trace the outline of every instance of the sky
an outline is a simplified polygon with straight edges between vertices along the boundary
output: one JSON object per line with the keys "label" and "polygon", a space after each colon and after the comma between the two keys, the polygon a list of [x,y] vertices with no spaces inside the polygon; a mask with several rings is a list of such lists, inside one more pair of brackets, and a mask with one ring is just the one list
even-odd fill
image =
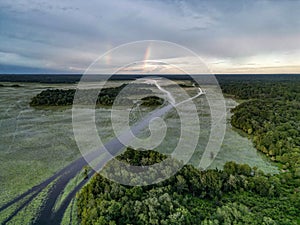
{"label": "sky", "polygon": [[[132,42],[146,40],[159,40],[171,42],[185,47],[196,53],[213,73],[300,73],[300,0],[288,0],[284,1],[276,0],[269,1],[259,0],[214,1],[184,0],[78,0],[0,0],[0,73],[83,73],[95,59],[117,46]],[[187,62],[183,67],[196,66],[185,56],[175,55],[168,55],[167,61],[172,62],[178,61]],[[152,50],[145,46],[146,59],[165,61],[163,56],[156,56],[157,49]],[[104,73],[116,66],[109,63],[114,56],[107,55],[106,64],[103,68]],[[135,52],[128,49],[128,53],[121,56],[128,57]]]}

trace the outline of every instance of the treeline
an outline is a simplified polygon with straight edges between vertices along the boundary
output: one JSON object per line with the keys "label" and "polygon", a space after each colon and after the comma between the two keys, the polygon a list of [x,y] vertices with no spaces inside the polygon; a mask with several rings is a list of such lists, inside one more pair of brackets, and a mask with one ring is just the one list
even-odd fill
{"label": "treeline", "polygon": [[0,87],[11,87],[16,88],[23,87],[21,85],[17,84],[7,85],[9,84],[1,84],[0,82]]}
{"label": "treeline", "polygon": [[272,76],[270,79],[259,80],[255,80],[254,76],[251,80],[234,80],[220,79],[220,85],[223,93],[231,95],[238,99],[266,99],[266,98],[275,100],[294,101],[300,101],[300,78],[296,79],[288,80],[280,81],[282,80],[272,80]]}
{"label": "treeline", "polygon": [[[117,99],[116,104],[121,105],[132,105],[133,101],[128,97],[131,95],[136,95],[138,94],[143,95],[148,94],[152,94],[152,91],[150,89],[146,89],[144,84],[131,84],[128,89],[126,89],[120,98],[117,98],[118,94],[125,88],[127,84],[122,84],[121,86],[108,88],[103,88],[100,93],[98,94],[98,90],[94,89],[90,90],[80,90],[70,89],[66,90],[62,89],[48,89],[43,91],[31,99],[30,106],[65,106],[72,105],[74,100],[75,94],[77,90],[76,104],[95,104],[93,101],[95,95],[98,95],[96,102],[97,105],[112,106],[115,100]],[[142,104],[146,106],[155,106],[163,104],[163,99],[155,96],[150,96],[142,100]]]}
{"label": "treeline", "polygon": [[[77,196],[78,216],[81,224],[197,224],[296,224],[300,214],[300,203],[296,200],[300,196],[298,192],[293,196],[285,196],[279,175],[265,175],[260,171],[247,165],[239,165],[233,162],[229,162],[224,165],[224,170],[213,170],[201,171],[190,165],[186,165],[172,177],[157,184],[146,186],[128,186],[117,183],[105,178],[101,174],[96,174]],[[123,162],[135,165],[149,165],[149,162],[158,164],[167,157],[152,151],[137,151],[129,149],[117,158]],[[174,164],[179,163],[174,160]]]}

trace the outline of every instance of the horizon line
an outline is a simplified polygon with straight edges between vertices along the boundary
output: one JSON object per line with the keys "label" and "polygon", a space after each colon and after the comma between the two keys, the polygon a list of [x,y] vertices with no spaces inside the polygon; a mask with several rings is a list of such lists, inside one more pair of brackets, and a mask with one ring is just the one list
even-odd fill
{"label": "horizon line", "polygon": [[[300,71],[299,73],[220,73],[194,74],[142,74],[136,73],[138,74],[112,74],[111,76],[115,75],[122,76],[139,76],[146,75],[150,76],[163,75],[168,75],[177,76],[175,75],[183,76],[181,75],[187,76],[191,75],[195,76],[200,75],[198,76],[205,75],[300,75]],[[82,73],[4,73],[0,73],[0,76],[19,75],[69,75],[80,76],[85,75]],[[84,74],[86,75],[103,76],[107,76],[108,74]]]}

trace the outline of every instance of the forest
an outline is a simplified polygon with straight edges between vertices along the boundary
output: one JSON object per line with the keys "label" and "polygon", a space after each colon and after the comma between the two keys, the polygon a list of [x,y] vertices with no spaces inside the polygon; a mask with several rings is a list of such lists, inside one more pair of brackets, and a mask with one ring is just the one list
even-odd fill
{"label": "forest", "polygon": [[223,83],[222,87],[223,91],[239,99],[248,99],[232,109],[233,115],[231,119],[231,124],[235,127],[242,130],[247,133],[257,149],[267,155],[273,161],[278,162],[278,166],[284,171],[292,173],[293,176],[300,177],[300,87],[300,79],[296,79],[289,81],[273,81],[263,82],[259,81],[245,82],[230,82],[230,84]]}
{"label": "forest", "polygon": [[[286,81],[276,81],[270,80],[264,81],[254,80],[221,80],[220,84],[224,93],[242,101],[233,111],[231,122],[233,126],[245,132],[253,142],[257,149],[263,153],[281,169],[279,174],[265,174],[257,168],[252,168],[245,164],[238,164],[234,162],[227,162],[222,170],[214,169],[202,171],[190,165],[185,165],[172,177],[156,184],[145,186],[127,186],[112,181],[99,174],[92,177],[90,182],[76,195],[77,201],[78,217],[81,224],[196,224],[212,225],[227,224],[244,224],[287,225],[300,224],[300,123],[300,89],[300,80]],[[154,151],[138,151],[130,148],[116,158],[130,165],[150,165],[163,161],[168,157]],[[129,172],[123,171],[122,176],[130,180]],[[115,171],[119,171],[118,164],[111,162]],[[174,165],[181,164],[177,160],[171,159]],[[169,169],[168,165],[159,172]]]}
{"label": "forest", "polygon": [[[227,162],[222,170],[213,170],[201,171],[190,165],[185,165],[182,169],[169,179],[154,185],[144,186],[126,186],[110,180],[97,173],[77,196],[78,217],[82,224],[295,224],[299,223],[300,204],[298,200],[300,196],[299,192],[290,193],[286,187],[288,180],[283,181],[284,177],[277,175],[266,175],[261,171],[244,164],[240,165],[233,162]],[[128,149],[118,157],[118,160],[135,165],[149,165],[164,160],[166,156],[150,151],[139,151]],[[123,170],[123,176],[129,176]],[[113,164],[116,170],[117,164]],[[174,164],[179,163],[174,160]]]}

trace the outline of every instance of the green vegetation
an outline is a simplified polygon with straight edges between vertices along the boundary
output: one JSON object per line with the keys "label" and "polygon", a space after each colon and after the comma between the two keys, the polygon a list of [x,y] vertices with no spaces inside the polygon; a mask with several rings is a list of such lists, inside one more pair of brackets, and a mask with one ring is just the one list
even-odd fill
{"label": "green vegetation", "polygon": [[246,79],[243,80],[242,76],[235,80],[231,78],[225,79],[227,78],[220,78],[220,83],[223,93],[228,94],[238,99],[267,99],[289,101],[300,101],[300,79],[295,78],[288,80],[280,80],[275,78],[263,79],[259,80],[254,78]]}
{"label": "green vegetation", "polygon": [[89,169],[87,165],[83,170],[84,171],[80,171],[75,177],[71,179],[62,191],[58,198],[57,199],[54,207],[53,210],[56,211],[61,207],[61,205],[65,199],[70,193],[82,180],[82,179],[86,179],[85,176],[85,172],[86,168],[87,170]]}
{"label": "green vegetation", "polygon": [[69,205],[64,214],[63,218],[61,222],[61,225],[78,225],[79,223],[77,215],[77,208],[76,199],[74,198]]}
{"label": "green vegetation", "polygon": [[[35,197],[29,204],[24,207],[25,208],[18,213],[17,213],[15,217],[13,217],[9,222],[5,223],[9,225],[18,224],[33,224],[36,218],[41,206],[49,191],[54,183],[53,181],[49,186],[48,186]],[[0,222],[8,218],[14,211],[15,210],[22,205],[24,201],[28,200],[33,194],[28,196],[25,199],[10,207],[0,214]]]}
{"label": "green vegetation", "polygon": [[[239,165],[233,162],[229,162],[224,165],[224,170],[213,170],[201,171],[190,165],[185,165],[182,169],[169,179],[150,186],[126,186],[111,181],[98,174],[94,176],[89,184],[85,186],[77,196],[77,202],[78,216],[81,224],[298,224],[300,209],[297,200],[300,193],[286,194],[285,186],[281,184],[280,175],[271,176],[265,175],[260,171],[245,165]],[[131,165],[150,165],[165,160],[166,156],[153,151],[136,151],[132,149],[128,149],[117,159]],[[173,160],[176,165],[176,160]]]}
{"label": "green vegetation", "polygon": [[[300,123],[300,80],[285,81],[237,80],[238,81],[224,79],[220,82],[224,93],[245,101],[234,109],[231,122],[233,126],[246,132],[257,148],[278,164],[282,169],[281,173],[273,175],[265,174],[256,168],[252,168],[245,164],[240,165],[234,162],[227,162],[222,170],[213,170],[201,171],[190,165],[186,165],[173,176],[166,180],[156,184],[147,186],[127,186],[116,183],[105,178],[101,174],[96,174],[77,196],[77,202],[78,218],[81,224],[209,224],[217,225],[222,224],[263,224],[267,225],[300,224]],[[130,148],[117,158],[127,164],[143,166],[160,162],[167,157],[151,151],[135,151]],[[120,168],[112,161],[113,169],[123,176],[128,176],[124,168]],[[174,165],[179,165],[177,161],[173,160]],[[124,173],[119,172],[123,169]]]}
{"label": "green vegetation", "polygon": [[117,156],[116,159],[120,161],[125,162],[130,165],[137,166],[147,166],[152,165],[156,163],[160,163],[161,162],[167,158],[168,157],[164,155],[152,150],[150,150],[144,151],[146,150],[141,151],[137,151],[131,148],[129,148],[122,154]]}
{"label": "green vegetation", "polygon": [[191,84],[181,83],[178,85],[183,88],[191,88],[196,87],[193,85],[197,85],[195,83]]}
{"label": "green vegetation", "polygon": [[185,81],[184,83],[170,84],[165,87],[172,88],[178,88],[178,86],[182,88],[193,88],[198,86],[198,84],[191,81],[185,80]]}
{"label": "green vegetation", "polygon": [[2,84],[0,82],[0,87],[12,87],[16,88],[23,87],[21,85],[17,84],[8,85]]}
{"label": "green vegetation", "polygon": [[43,91],[31,99],[30,106],[53,106],[72,105],[75,93],[75,90],[73,89],[65,90],[53,89],[55,90],[49,89]]}
{"label": "green vegetation", "polygon": [[300,170],[300,102],[293,101],[289,102],[267,99],[265,100],[253,100],[242,103],[233,110],[234,114],[231,121],[232,125],[242,130],[251,135],[251,137],[257,149],[271,157],[274,161],[282,163],[284,169],[290,169],[299,175]]}
{"label": "green vegetation", "polygon": [[[66,89],[68,90],[60,89],[48,89],[43,91],[31,99],[30,106],[65,106],[72,105],[76,91],[75,89]],[[103,88],[99,94],[97,89],[89,90],[77,90],[79,93],[77,100],[76,98],[78,104],[94,104],[93,100],[93,96],[98,93],[98,97],[96,103],[98,105],[108,106],[112,106],[115,100],[122,89],[126,87],[127,84],[123,84],[117,87]],[[145,89],[143,88],[145,85],[134,84],[129,86],[124,95],[137,94],[150,94],[153,92],[149,89]],[[128,98],[123,97],[117,99],[117,104],[122,105],[133,105],[132,100]],[[144,103],[147,105],[151,103],[157,104],[161,101],[158,100],[151,102],[150,99]]]}
{"label": "green vegetation", "polygon": [[[74,89],[62,90],[64,89],[48,89],[44,91],[43,91],[33,98],[32,99],[30,103],[30,106],[61,106],[72,105],[73,103],[74,98],[76,90]],[[120,85],[122,86],[111,88],[106,88],[101,91],[98,96],[96,104],[97,103],[98,104],[110,106],[113,104],[114,100],[118,94],[126,85]],[[92,100],[93,98],[87,96],[93,96],[97,90],[80,90],[80,93],[82,97],[82,99],[78,100],[83,104],[93,104]]]}
{"label": "green vegetation", "polygon": [[141,99],[142,100],[142,104],[140,105],[145,106],[159,106],[163,104],[164,102],[165,101],[161,98],[156,96],[148,96]]}
{"label": "green vegetation", "polygon": [[292,173],[295,178],[300,178],[300,87],[300,79],[295,79],[290,81],[276,81],[262,82],[258,81],[236,82],[225,83],[221,86],[225,93],[231,94],[238,98],[251,99],[242,103],[232,110],[234,114],[231,120],[233,126],[242,130],[247,133],[252,140],[256,148],[264,153],[274,161],[279,162],[282,169]]}

